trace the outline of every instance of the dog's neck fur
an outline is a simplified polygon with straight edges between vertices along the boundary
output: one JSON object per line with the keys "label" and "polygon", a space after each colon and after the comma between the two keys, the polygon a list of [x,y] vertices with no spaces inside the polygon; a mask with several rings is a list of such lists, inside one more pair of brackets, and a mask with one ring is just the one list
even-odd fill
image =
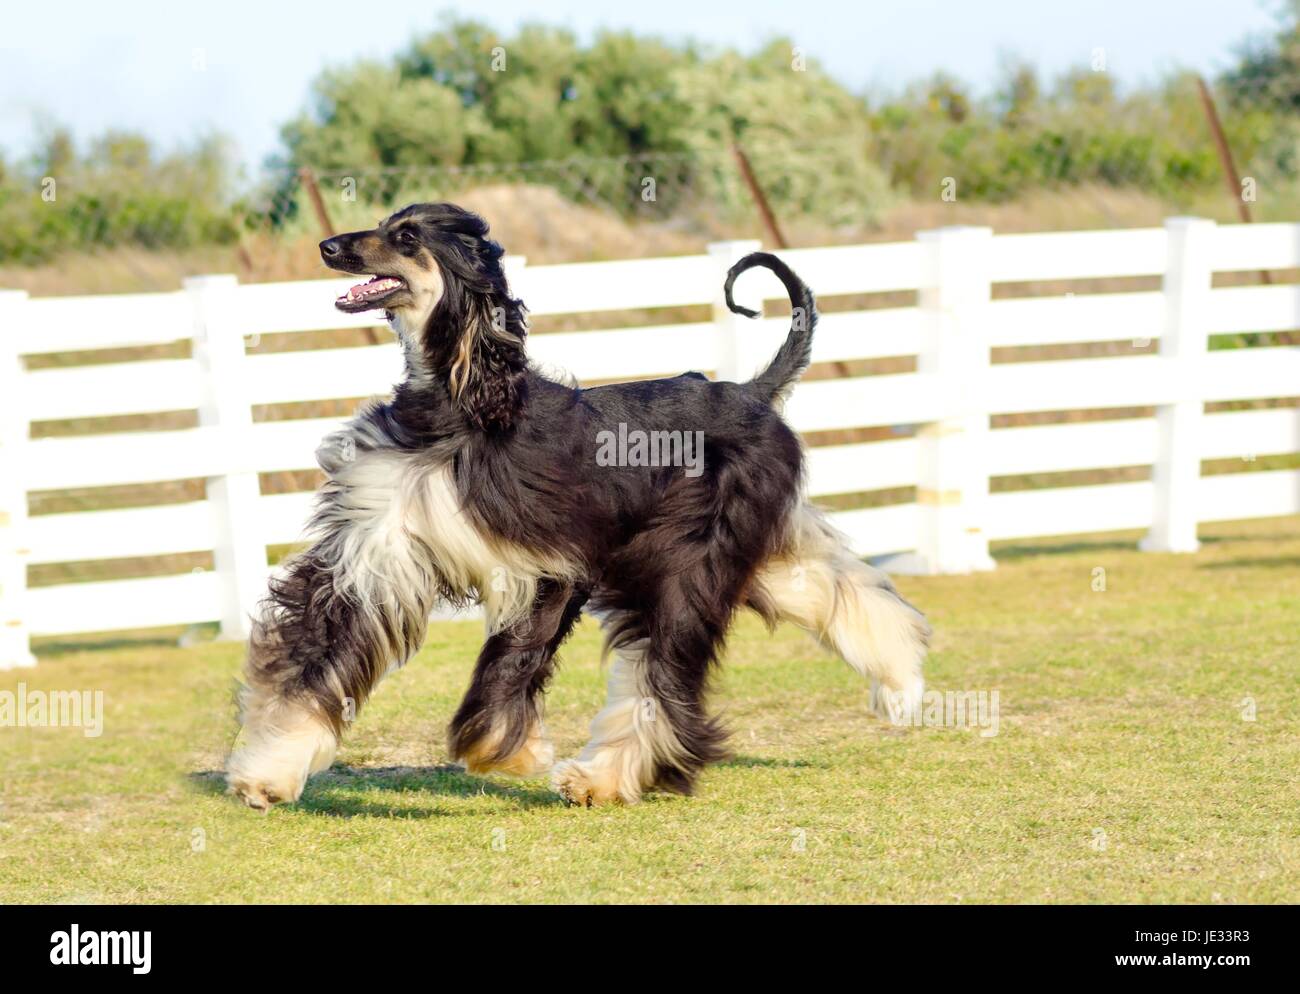
{"label": "dog's neck fur", "polygon": [[441,292],[424,291],[419,294],[414,305],[394,310],[385,311],[385,317],[403,350],[408,380],[416,387],[425,386],[433,380],[434,374],[423,344],[434,309],[441,298]]}
{"label": "dog's neck fur", "polygon": [[[520,303],[511,299],[503,285],[498,287],[495,281],[483,280],[470,291],[458,286],[449,290],[440,273],[422,284],[413,282],[413,302],[384,314],[403,350],[406,376],[396,392],[393,416],[413,417],[416,424],[448,421],[451,414],[489,432],[510,427],[525,402],[527,361],[522,344],[527,329]],[[424,410],[412,398],[423,400]],[[490,328],[485,313],[492,313]],[[397,404],[399,397],[408,403]]]}
{"label": "dog's neck fur", "polygon": [[[460,407],[451,396],[447,369],[440,367],[425,344],[428,336],[438,332],[430,327],[436,300],[422,313],[410,308],[385,312],[388,323],[403,350],[406,376],[394,386],[393,401],[370,409],[364,415],[378,430],[375,436],[386,440],[385,444],[404,449],[438,450],[444,458],[469,439],[472,432]],[[445,444],[457,440],[449,450]]]}
{"label": "dog's neck fur", "polygon": [[405,308],[399,311],[385,311],[387,321],[403,352],[406,375],[406,380],[414,385],[422,385],[432,379],[432,373],[418,337],[418,329],[422,326],[411,321],[409,310]]}

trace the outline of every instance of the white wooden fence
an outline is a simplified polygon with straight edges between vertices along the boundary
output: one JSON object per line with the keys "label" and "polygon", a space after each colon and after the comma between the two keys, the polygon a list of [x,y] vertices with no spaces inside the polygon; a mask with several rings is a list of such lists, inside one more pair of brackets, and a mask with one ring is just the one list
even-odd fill
{"label": "white wooden fence", "polygon": [[[1205,414],[1205,401],[1292,397],[1300,393],[1300,349],[1280,346],[1207,352],[1208,335],[1300,328],[1300,285],[1211,288],[1212,272],[1300,267],[1300,224],[1221,226],[1201,219],[1175,218],[1156,229],[995,236],[986,228],[952,228],[922,233],[911,243],[790,250],[782,254],[821,297],[919,289],[919,306],[825,314],[816,336],[814,362],[916,355],[917,372],[806,382],[792,395],[786,415],[800,431],[917,424],[915,436],[808,450],[813,496],[917,486],[917,502],[835,514],[863,555],[905,554],[923,570],[952,573],[991,567],[989,540],[1134,528],[1149,528],[1145,549],[1194,551],[1197,522],[1300,512],[1300,470],[1200,476],[1200,460],[1300,451],[1300,414],[1294,407]],[[401,368],[395,345],[248,355],[245,336],[365,326],[372,318],[340,314],[331,302],[349,280],[241,285],[232,276],[209,276],[169,293],[46,299],[0,293],[0,666],[29,663],[28,637],[218,621],[224,637],[241,638],[267,578],[267,545],[296,541],[309,512],[311,493],[260,495],[258,472],[311,468],[317,440],[338,425],[334,420],[253,422],[252,405],[383,394]],[[728,312],[720,299],[724,270],[757,243],[724,243],[701,256],[534,267],[512,259],[511,284],[535,315],[713,304],[713,321],[534,336],[529,343],[534,360],[586,380],[706,370],[725,378],[748,378],[787,333],[788,317],[749,322]],[[29,492],[206,478],[206,499],[183,505],[27,516]],[[26,587],[27,565],[149,556],[211,550],[216,569],[173,576]],[[31,421],[197,409],[198,428],[29,440]],[[991,475],[1154,465],[1152,481],[989,494]],[[1161,274],[1161,291],[991,299],[992,283]],[[991,364],[992,347],[1159,338],[1159,354]],[[193,340],[192,357],[27,371],[23,356],[164,343]],[[990,430],[990,414],[1156,405],[1158,417]],[[755,272],[740,282],[738,297],[752,306],[784,294],[775,279]]]}

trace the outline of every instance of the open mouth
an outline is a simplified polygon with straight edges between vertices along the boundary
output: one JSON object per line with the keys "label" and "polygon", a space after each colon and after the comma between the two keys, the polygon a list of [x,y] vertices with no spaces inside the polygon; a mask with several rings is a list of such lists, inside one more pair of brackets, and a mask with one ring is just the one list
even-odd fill
{"label": "open mouth", "polygon": [[369,280],[351,287],[345,294],[336,298],[335,305],[338,309],[348,312],[356,312],[381,307],[399,291],[406,289],[406,283],[401,278],[386,276],[374,276]]}

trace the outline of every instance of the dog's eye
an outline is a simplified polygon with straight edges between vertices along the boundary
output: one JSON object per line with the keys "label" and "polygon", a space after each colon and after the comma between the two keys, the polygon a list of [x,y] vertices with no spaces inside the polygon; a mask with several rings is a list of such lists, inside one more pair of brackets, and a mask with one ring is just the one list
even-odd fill
{"label": "dog's eye", "polygon": [[403,229],[398,232],[397,237],[398,243],[407,247],[413,247],[418,245],[419,241],[415,234],[408,229]]}

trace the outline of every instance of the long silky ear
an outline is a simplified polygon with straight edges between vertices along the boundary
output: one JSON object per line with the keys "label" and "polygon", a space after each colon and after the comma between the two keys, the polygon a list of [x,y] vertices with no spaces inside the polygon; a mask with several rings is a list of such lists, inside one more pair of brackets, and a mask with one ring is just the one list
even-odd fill
{"label": "long silky ear", "polygon": [[507,297],[495,295],[475,301],[470,310],[449,374],[449,384],[452,395],[473,423],[486,430],[507,430],[514,424],[526,398],[526,359],[523,345],[524,329],[521,304]]}

